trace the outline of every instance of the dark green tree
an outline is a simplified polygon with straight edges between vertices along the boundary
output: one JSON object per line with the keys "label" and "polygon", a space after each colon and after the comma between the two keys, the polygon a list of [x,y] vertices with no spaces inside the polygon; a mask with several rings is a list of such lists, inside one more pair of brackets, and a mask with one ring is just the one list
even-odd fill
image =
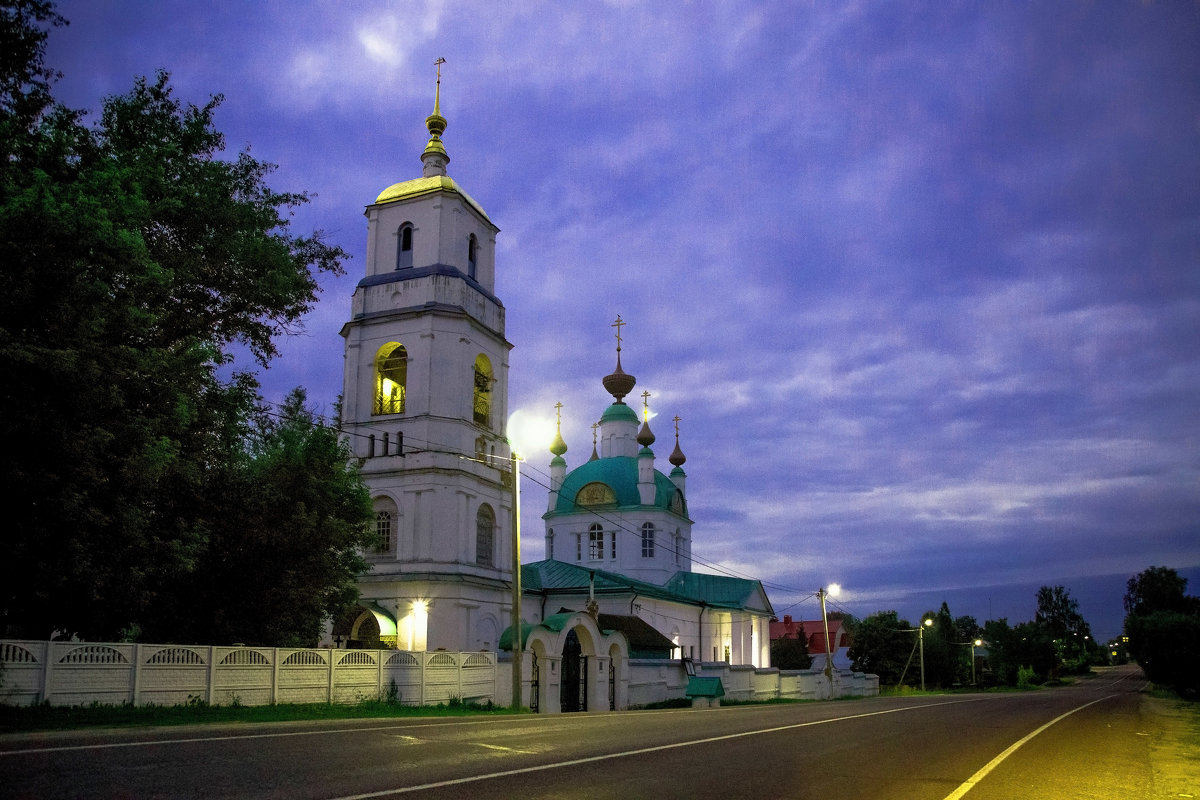
{"label": "dark green tree", "polygon": [[[44,65],[45,26],[64,23],[48,3],[26,0],[0,5],[0,307],[0,433],[6,445],[0,475],[8,492],[6,557],[0,560],[0,624],[10,634],[44,637],[56,632],[105,639],[146,626],[161,610],[177,605],[177,593],[211,551],[213,482],[229,473],[230,442],[244,441],[258,386],[249,374],[220,378],[234,345],[243,346],[264,365],[275,352],[273,337],[292,330],[317,297],[316,272],[340,272],[341,249],[289,232],[290,209],[308,200],[304,194],[275,192],[265,182],[273,167],[242,152],[226,160],[223,135],[212,124],[220,96],[199,107],[176,100],[166,73],[137,81],[130,93],[106,99],[97,123],[85,126],[83,114],[54,104],[51,91],[55,73]],[[277,559],[260,566],[282,572],[289,567]]]}
{"label": "dark green tree", "polygon": [[796,670],[807,669],[812,666],[812,659],[808,649],[807,634],[801,625],[796,636],[776,639],[771,642],[771,663],[775,668]]}
{"label": "dark green tree", "polygon": [[1180,576],[1174,569],[1163,567],[1152,566],[1128,580],[1126,592],[1123,599],[1126,615],[1144,615],[1162,611],[1168,611],[1186,613],[1195,609],[1196,599],[1186,595],[1187,579]]}
{"label": "dark green tree", "polygon": [[356,599],[355,577],[367,569],[360,550],[374,544],[369,494],[357,469],[349,467],[351,453],[334,428],[323,423],[306,405],[305,393],[299,389],[290,394],[278,414],[259,414],[247,441],[228,458],[223,474],[209,484],[207,545],[194,572],[189,591],[183,593],[191,612],[178,617],[157,618],[145,635],[159,641],[175,626],[179,637],[198,642],[239,642],[258,645],[315,645],[323,621],[336,615]]}
{"label": "dark green tree", "polygon": [[[882,685],[896,685],[913,656],[916,633],[912,632],[914,626],[899,618],[895,610],[877,612],[855,622],[850,631],[852,642],[848,653],[854,670],[878,675]],[[908,669],[908,682],[919,681],[919,677],[913,669]]]}
{"label": "dark green tree", "polygon": [[1053,642],[1057,658],[1052,674],[1086,672],[1095,644],[1092,639],[1090,627],[1079,612],[1078,603],[1063,586],[1041,586],[1037,594],[1037,609],[1034,622],[1041,627]]}
{"label": "dark green tree", "polygon": [[1011,628],[1005,618],[986,622],[982,637],[986,643],[989,681],[996,684],[1014,686],[1018,683],[1019,669],[1024,668],[1032,670],[1035,683],[1042,683],[1050,677],[1058,661],[1053,640],[1045,628],[1034,622],[1024,622]]}
{"label": "dark green tree", "polygon": [[1187,580],[1181,577],[1171,568],[1151,567],[1129,580],[1124,600],[1127,613],[1124,623],[1130,653],[1142,668],[1149,680],[1173,688],[1188,699],[1200,696],[1200,598],[1185,595]]}

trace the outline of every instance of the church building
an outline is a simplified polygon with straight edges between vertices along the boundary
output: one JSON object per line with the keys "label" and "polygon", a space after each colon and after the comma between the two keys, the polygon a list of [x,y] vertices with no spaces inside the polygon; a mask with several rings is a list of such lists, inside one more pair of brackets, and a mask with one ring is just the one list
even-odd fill
{"label": "church building", "polygon": [[674,448],[668,460],[672,470],[664,475],[652,447],[656,440],[649,423],[649,392],[643,392],[643,419],[623,401],[637,383],[621,366],[621,327],[627,323],[617,317],[617,368],[601,382],[613,399],[595,424],[591,457],[571,471],[564,457],[568,449],[559,431],[551,447],[549,503],[544,517],[546,561],[522,565],[524,595],[537,595],[542,606],[555,611],[591,607],[594,612],[616,618],[626,614],[660,632],[667,643],[668,657],[769,667],[769,621],[773,611],[760,581],[692,571],[692,524],[687,508],[685,458],[679,443],[679,418],[675,416]]}
{"label": "church building", "polygon": [[[330,638],[340,646],[423,651],[492,651],[511,648],[514,478],[507,435],[509,344],[505,334],[505,308],[495,293],[497,228],[482,207],[446,173],[450,160],[441,138],[448,122],[440,115],[440,71],[433,112],[425,121],[429,137],[421,156],[422,176],[387,186],[367,208],[366,273],[353,292],[351,317],[340,332],[345,341],[342,426],[372,497],[379,545],[367,555],[372,569],[359,579],[360,609],[333,624]],[[656,459],[649,423],[623,401],[636,383],[620,366],[622,321],[617,317],[617,369],[601,381],[614,401],[601,413],[591,458],[569,471],[560,432],[551,448],[551,486],[545,520],[546,559],[522,566],[522,649],[555,665],[578,628],[594,655],[612,668],[631,657],[677,658],[769,667],[769,602],[759,581],[692,572],[692,529],[676,418],[675,447],[666,464]]]}

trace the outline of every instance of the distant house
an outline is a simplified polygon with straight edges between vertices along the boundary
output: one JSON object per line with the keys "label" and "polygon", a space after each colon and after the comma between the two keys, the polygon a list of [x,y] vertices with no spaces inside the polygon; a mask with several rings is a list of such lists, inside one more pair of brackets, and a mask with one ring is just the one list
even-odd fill
{"label": "distant house", "polygon": [[[826,656],[824,625],[820,619],[812,620],[795,620],[789,615],[784,615],[783,620],[773,619],[769,625],[769,635],[771,640],[805,638],[812,663],[813,668],[824,669]],[[833,652],[833,666],[838,669],[850,669],[848,650],[851,644],[850,634],[842,627],[842,614],[834,613],[828,616],[830,646]]]}

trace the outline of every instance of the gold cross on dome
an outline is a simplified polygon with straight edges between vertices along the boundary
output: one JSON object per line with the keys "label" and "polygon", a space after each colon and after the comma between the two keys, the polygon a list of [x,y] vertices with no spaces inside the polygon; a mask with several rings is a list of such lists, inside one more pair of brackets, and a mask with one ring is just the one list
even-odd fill
{"label": "gold cross on dome", "polygon": [[610,325],[610,327],[616,327],[617,350],[620,351],[621,347],[621,327],[628,324],[622,320],[620,315],[618,314],[615,322]]}
{"label": "gold cross on dome", "polygon": [[647,389],[647,391],[642,392],[644,411],[644,418],[648,420],[648,398],[651,396]]}
{"label": "gold cross on dome", "polygon": [[561,426],[561,410],[564,406],[561,402],[557,402],[554,406],[556,410],[556,423]]}
{"label": "gold cross on dome", "polygon": [[673,419],[675,431],[675,436],[678,440],[679,430],[679,421],[682,419],[677,414]]}
{"label": "gold cross on dome", "polygon": [[593,423],[591,427],[593,431],[593,442],[595,446],[597,439],[597,430],[599,426],[599,423]]}

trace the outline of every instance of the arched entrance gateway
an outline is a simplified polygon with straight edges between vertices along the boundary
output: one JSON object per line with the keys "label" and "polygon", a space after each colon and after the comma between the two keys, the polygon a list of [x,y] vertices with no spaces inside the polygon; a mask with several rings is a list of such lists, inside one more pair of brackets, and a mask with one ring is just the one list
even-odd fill
{"label": "arched entrance gateway", "polygon": [[[595,618],[585,612],[563,612],[549,616],[541,622],[523,625],[526,676],[530,693],[528,703],[530,708],[541,713],[618,710],[626,707],[628,692],[626,680],[629,648],[625,635],[618,631],[601,631]],[[511,628],[501,637],[501,649],[511,649]]]}
{"label": "arched entrance gateway", "polygon": [[573,629],[568,631],[564,642],[562,656],[562,677],[560,693],[560,706],[563,713],[587,711],[588,677],[588,657],[582,654],[582,648],[577,632]]}

